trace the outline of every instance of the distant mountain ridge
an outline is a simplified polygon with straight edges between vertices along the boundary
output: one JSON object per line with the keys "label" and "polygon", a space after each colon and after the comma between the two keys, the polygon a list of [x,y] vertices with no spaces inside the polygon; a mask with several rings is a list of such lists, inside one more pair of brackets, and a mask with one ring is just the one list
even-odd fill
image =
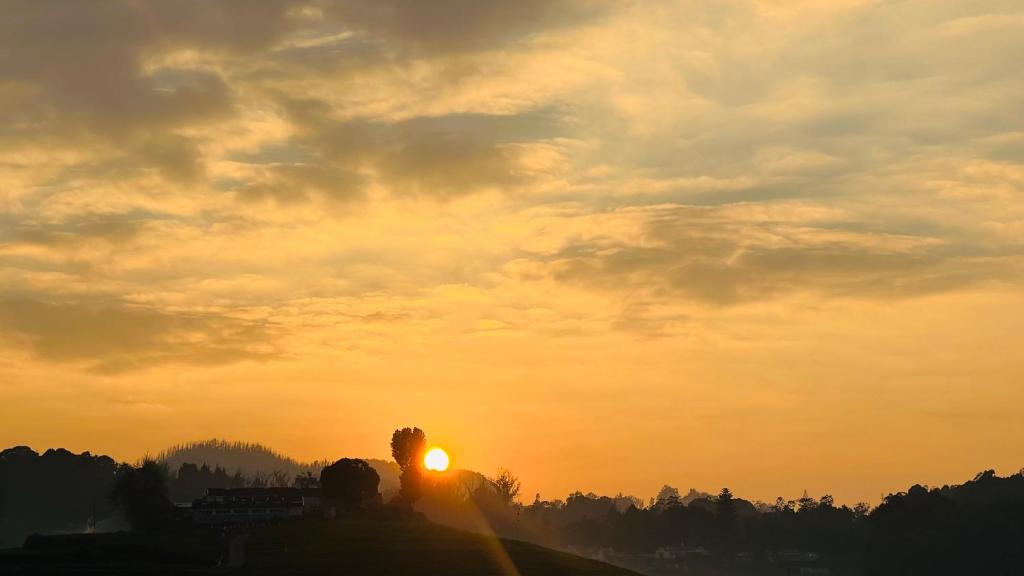
{"label": "distant mountain ridge", "polygon": [[[240,470],[245,477],[268,476],[276,472],[284,472],[292,478],[298,475],[310,473],[318,477],[323,467],[335,461],[326,459],[309,462],[300,462],[261,444],[217,439],[200,441],[174,445],[159,453],[156,459],[167,466],[172,473],[176,472],[183,463],[225,468],[230,474]],[[377,472],[381,479],[380,488],[382,492],[397,490],[399,486],[399,469],[396,463],[378,459],[365,459]]]}

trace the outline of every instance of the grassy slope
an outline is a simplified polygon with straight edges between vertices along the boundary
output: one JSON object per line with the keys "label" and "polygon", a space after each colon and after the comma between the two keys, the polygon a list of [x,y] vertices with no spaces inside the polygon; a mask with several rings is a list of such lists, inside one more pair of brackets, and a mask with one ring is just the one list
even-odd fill
{"label": "grassy slope", "polygon": [[[502,540],[425,523],[410,523],[355,521],[338,522],[321,521],[317,522],[286,523],[253,531],[246,545],[245,574],[276,576],[284,574],[323,575],[333,574],[404,575],[506,575],[541,576],[550,575],[627,576],[634,573],[608,565],[522,542]],[[508,561],[501,561],[505,553]]]}
{"label": "grassy slope", "polygon": [[189,573],[196,569],[213,566],[222,555],[224,542],[218,532],[210,530],[181,530],[156,534],[146,534],[126,532],[40,536],[30,536],[23,548],[0,550],[0,574],[29,574],[33,575],[70,574],[144,575]]}
{"label": "grassy slope", "polygon": [[245,540],[242,568],[212,567],[225,549],[225,540],[217,530],[192,530],[155,534],[125,533],[36,537],[27,548],[0,551],[0,574],[31,575],[105,574],[113,576],[145,576],[177,574],[207,574],[267,576],[304,575],[314,576],[335,574],[386,576],[408,575],[541,576],[551,575],[628,576],[634,573],[615,567],[530,544],[487,537],[424,522],[347,521],[307,520],[254,528]]}

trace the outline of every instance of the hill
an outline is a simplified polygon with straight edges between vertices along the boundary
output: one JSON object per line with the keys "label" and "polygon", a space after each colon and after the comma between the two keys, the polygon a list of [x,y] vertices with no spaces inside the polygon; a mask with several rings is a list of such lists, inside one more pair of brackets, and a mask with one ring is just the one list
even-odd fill
{"label": "hill", "polygon": [[[284,472],[290,477],[310,472],[318,476],[322,468],[334,461],[326,459],[310,462],[301,462],[284,455],[258,443],[232,442],[215,439],[172,446],[159,454],[157,460],[166,464],[171,471],[175,471],[184,463],[224,468],[230,473],[237,471],[250,478],[257,476],[267,477],[276,471]],[[365,459],[376,470],[381,479],[380,490],[384,492],[397,490],[399,485],[399,468],[394,462],[377,459]]]}
{"label": "hill", "polygon": [[273,576],[286,573],[314,576],[333,574],[416,575],[441,574],[453,576],[464,575],[555,575],[628,576],[635,573],[606,564],[531,544],[447,528],[426,522],[399,522],[357,521],[335,522],[322,521],[285,523],[253,531],[246,544],[245,561],[246,574]]}

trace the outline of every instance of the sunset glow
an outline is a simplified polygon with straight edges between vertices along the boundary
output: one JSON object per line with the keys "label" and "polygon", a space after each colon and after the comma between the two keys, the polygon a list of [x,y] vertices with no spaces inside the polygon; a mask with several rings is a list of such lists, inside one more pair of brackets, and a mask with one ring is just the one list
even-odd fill
{"label": "sunset glow", "polygon": [[599,0],[448,1],[406,0],[268,0],[183,2],[8,2],[0,28],[0,445],[87,451],[130,463],[173,444],[213,438],[262,443],[296,460],[391,459],[386,440],[397,426],[420,426],[454,453],[458,470],[515,470],[524,495],[563,499],[575,491],[652,497],[664,484],[710,491],[726,486],[752,500],[827,493],[851,505],[918,483],[939,486],[990,469],[1013,473],[1024,464],[1024,354],[1019,353],[1024,310],[1024,3],[1003,1]]}

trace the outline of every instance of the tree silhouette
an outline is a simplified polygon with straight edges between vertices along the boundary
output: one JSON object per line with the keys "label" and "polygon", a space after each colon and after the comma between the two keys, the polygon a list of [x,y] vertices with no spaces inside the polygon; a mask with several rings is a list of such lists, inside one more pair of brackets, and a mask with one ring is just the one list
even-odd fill
{"label": "tree silhouette", "polygon": [[290,478],[288,473],[282,470],[273,470],[270,475],[269,484],[273,487],[287,487],[290,483]]}
{"label": "tree silhouette", "polygon": [[207,463],[200,466],[187,462],[181,464],[176,474],[170,477],[168,489],[170,498],[176,502],[192,501],[202,496],[211,488],[238,488],[245,486],[245,479],[239,476],[232,477],[223,467],[211,468]]}
{"label": "tree silhouette", "polygon": [[809,495],[805,489],[803,494],[799,500],[797,500],[797,510],[812,510],[816,507],[818,503],[811,497]]}
{"label": "tree silhouette", "polygon": [[140,467],[124,466],[115,480],[110,496],[113,503],[123,509],[126,517],[135,530],[146,531],[157,530],[166,526],[170,519],[172,505],[167,496],[167,474],[164,468],[153,460],[146,460]]}
{"label": "tree silhouette", "polygon": [[323,498],[330,504],[335,504],[343,510],[348,512],[365,509],[380,502],[380,496],[378,489],[380,478],[376,471],[364,460],[344,458],[321,470],[320,483]]}
{"label": "tree silhouette", "polygon": [[510,470],[502,468],[498,470],[497,476],[492,481],[497,494],[506,505],[511,505],[515,500],[520,492],[521,484],[518,478],[512,474]]}
{"label": "tree silhouette", "polygon": [[422,461],[426,446],[426,438],[424,432],[418,428],[404,428],[395,431],[392,437],[391,444],[392,456],[401,469],[400,482],[400,496],[405,503],[411,506],[420,496],[422,492]]}
{"label": "tree silhouette", "polygon": [[392,437],[391,444],[392,456],[401,469],[404,470],[414,464],[418,464],[423,455],[426,445],[426,440],[424,432],[418,428],[404,428],[395,431]]}
{"label": "tree silhouette", "polygon": [[715,501],[716,516],[718,536],[720,540],[720,545],[725,552],[733,552],[735,547],[736,517],[736,502],[730,490],[727,487],[722,489]]}
{"label": "tree silhouette", "polygon": [[680,505],[681,501],[678,489],[668,485],[664,485],[654,499],[651,505],[663,509]]}

